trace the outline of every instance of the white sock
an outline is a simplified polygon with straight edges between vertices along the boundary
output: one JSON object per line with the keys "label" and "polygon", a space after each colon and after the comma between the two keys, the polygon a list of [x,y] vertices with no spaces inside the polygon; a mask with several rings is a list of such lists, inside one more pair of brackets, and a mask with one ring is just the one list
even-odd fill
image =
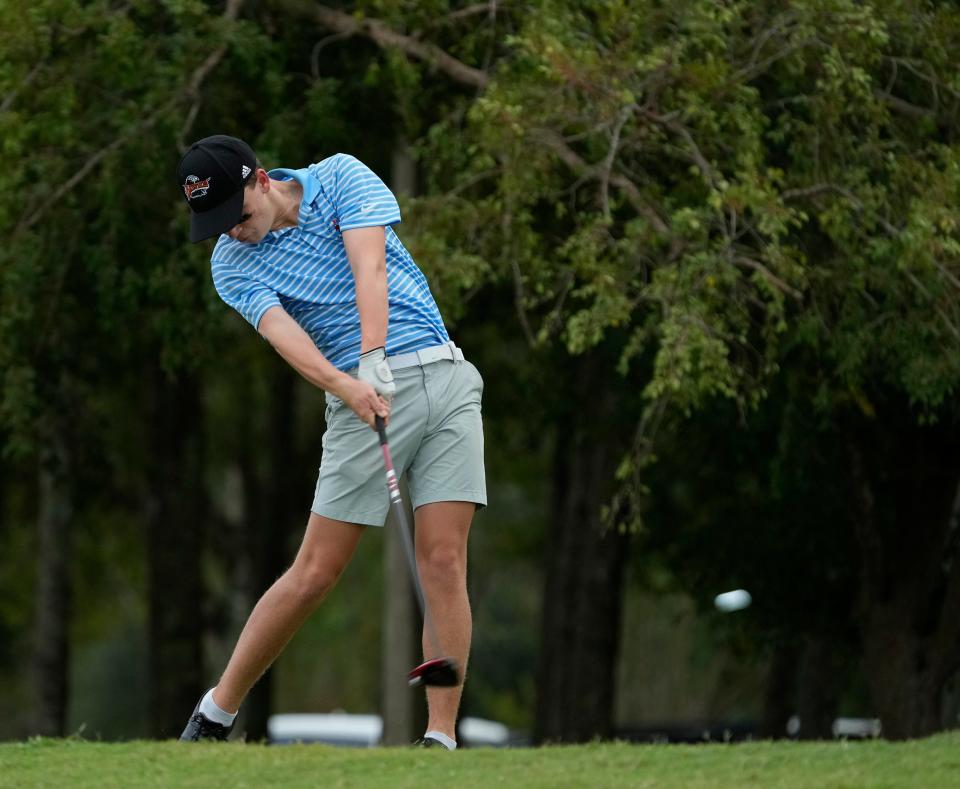
{"label": "white sock", "polygon": [[437,740],[449,750],[455,750],[457,747],[457,742],[446,735],[438,731],[427,731],[424,736],[425,737]]}
{"label": "white sock", "polygon": [[225,726],[231,726],[238,713],[229,713],[220,708],[215,702],[213,698],[213,689],[210,689],[204,696],[201,701],[199,710],[207,719]]}

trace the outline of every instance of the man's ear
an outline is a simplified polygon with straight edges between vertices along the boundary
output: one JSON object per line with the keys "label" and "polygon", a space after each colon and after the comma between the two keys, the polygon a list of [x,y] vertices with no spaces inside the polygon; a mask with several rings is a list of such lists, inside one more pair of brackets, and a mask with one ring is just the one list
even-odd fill
{"label": "man's ear", "polygon": [[264,192],[269,192],[271,186],[270,182],[271,180],[266,170],[262,168],[258,168],[256,175],[256,180],[259,188]]}

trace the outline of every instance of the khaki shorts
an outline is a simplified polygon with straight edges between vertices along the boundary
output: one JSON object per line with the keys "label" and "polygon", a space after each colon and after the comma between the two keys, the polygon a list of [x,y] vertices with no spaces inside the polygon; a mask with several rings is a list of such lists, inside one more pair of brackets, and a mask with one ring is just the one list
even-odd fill
{"label": "khaki shorts", "polygon": [[[421,366],[417,365],[393,371],[397,388],[386,432],[396,473],[405,476],[414,509],[425,504],[446,501],[467,501],[484,507],[486,498],[481,411],[482,377],[470,362],[445,359]],[[322,459],[312,507],[313,513],[337,520],[372,526],[384,525],[389,503],[383,457],[376,432],[360,420],[342,400],[328,393]]]}

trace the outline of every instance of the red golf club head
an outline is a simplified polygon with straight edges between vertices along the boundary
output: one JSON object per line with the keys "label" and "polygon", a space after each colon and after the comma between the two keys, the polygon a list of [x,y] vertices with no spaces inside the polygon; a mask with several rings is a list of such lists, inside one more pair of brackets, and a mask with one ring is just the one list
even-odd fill
{"label": "red golf club head", "polygon": [[459,674],[455,662],[449,658],[439,658],[426,661],[408,673],[408,684],[413,687],[422,686],[453,687],[459,684]]}

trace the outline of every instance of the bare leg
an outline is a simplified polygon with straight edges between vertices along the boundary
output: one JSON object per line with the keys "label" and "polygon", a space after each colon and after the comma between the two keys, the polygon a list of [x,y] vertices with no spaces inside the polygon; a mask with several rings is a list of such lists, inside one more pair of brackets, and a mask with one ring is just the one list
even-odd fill
{"label": "bare leg", "polygon": [[[448,656],[455,658],[461,673],[461,685],[453,688],[428,687],[427,692],[429,715],[428,730],[436,730],[454,739],[456,721],[469,654],[472,629],[472,619],[466,584],[467,538],[476,506],[468,502],[439,502],[421,506],[416,511],[416,550],[419,571],[425,595],[429,603],[441,643]],[[423,646],[426,659],[444,657],[435,653],[436,648],[425,636]]]}
{"label": "bare leg", "polygon": [[278,656],[295,633],[333,587],[353,554],[365,527],[330,519],[311,513],[300,549],[292,565],[264,594],[255,606],[239,638],[229,662],[213,694],[214,703],[227,712],[236,712],[251,688]]}

